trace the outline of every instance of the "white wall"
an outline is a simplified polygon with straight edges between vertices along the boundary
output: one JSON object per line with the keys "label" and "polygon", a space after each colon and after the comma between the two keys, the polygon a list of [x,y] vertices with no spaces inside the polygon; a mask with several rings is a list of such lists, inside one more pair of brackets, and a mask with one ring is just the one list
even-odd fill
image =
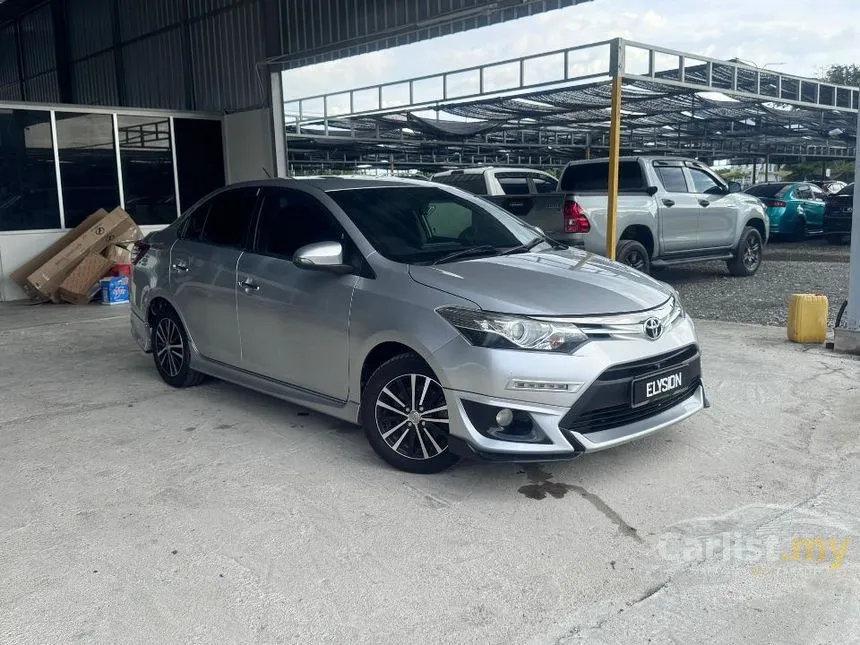
{"label": "white wall", "polygon": [[56,231],[26,232],[12,232],[0,233],[0,301],[9,301],[22,299],[26,297],[20,287],[9,278],[10,274],[30,259],[50,246],[64,235],[66,231]]}
{"label": "white wall", "polygon": [[250,180],[263,179],[267,177],[266,170],[272,178],[277,176],[274,160],[274,147],[272,135],[272,118],[270,109],[260,109],[229,114],[224,117],[224,146],[227,184]]}
{"label": "white wall", "polygon": [[[68,231],[44,231],[8,232],[0,233],[0,302],[7,302],[26,298],[25,294],[17,284],[10,279],[9,275],[30,259],[50,246],[64,235]],[[152,225],[140,227],[144,234],[164,228],[164,226]]]}

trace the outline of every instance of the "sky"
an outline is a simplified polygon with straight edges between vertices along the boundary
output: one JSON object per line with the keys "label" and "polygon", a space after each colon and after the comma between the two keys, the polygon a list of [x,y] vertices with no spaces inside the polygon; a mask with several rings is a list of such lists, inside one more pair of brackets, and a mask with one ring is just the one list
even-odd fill
{"label": "sky", "polygon": [[595,0],[585,4],[445,37],[290,71],[284,73],[284,96],[286,100],[441,72],[619,37],[721,59],[738,57],[756,65],[798,75],[814,75],[822,68],[835,63],[860,63],[860,0]]}

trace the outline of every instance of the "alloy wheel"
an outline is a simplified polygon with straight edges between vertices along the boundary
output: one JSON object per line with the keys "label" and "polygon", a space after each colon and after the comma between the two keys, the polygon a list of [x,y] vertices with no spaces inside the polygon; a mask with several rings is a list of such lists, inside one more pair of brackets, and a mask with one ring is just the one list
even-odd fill
{"label": "alloy wheel", "polygon": [[443,389],[433,378],[420,374],[411,373],[398,376],[387,383],[377,397],[375,413],[376,425],[381,437],[391,450],[408,459],[423,460],[433,459],[448,449],[448,409]]}
{"label": "alloy wheel", "polygon": [[743,252],[743,262],[745,267],[750,270],[756,267],[760,261],[761,253],[762,248],[760,242],[755,236],[751,235],[747,240]]}
{"label": "alloy wheel", "polygon": [[645,266],[645,261],[641,253],[637,250],[632,250],[626,255],[625,259],[625,263],[629,266],[642,272]]}
{"label": "alloy wheel", "polygon": [[184,361],[184,342],[178,326],[172,319],[164,317],[160,320],[156,328],[154,351],[160,366],[167,375],[172,378],[176,377],[182,369]]}

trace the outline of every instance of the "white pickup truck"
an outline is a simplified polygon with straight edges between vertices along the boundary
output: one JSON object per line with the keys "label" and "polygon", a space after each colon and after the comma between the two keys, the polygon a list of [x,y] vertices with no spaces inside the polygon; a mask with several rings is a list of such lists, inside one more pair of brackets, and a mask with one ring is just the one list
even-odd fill
{"label": "white pickup truck", "polygon": [[[659,157],[622,157],[619,166],[619,191],[617,225],[617,260],[645,272],[658,267],[709,260],[725,260],[732,275],[749,276],[758,270],[769,235],[769,225],[764,206],[760,200],[741,192],[738,184],[728,184],[704,164],[685,158]],[[563,230],[536,222],[549,236],[565,241],[582,243],[586,249],[602,255],[606,247],[608,159],[573,161],[565,167],[559,182],[559,191],[565,193]]]}

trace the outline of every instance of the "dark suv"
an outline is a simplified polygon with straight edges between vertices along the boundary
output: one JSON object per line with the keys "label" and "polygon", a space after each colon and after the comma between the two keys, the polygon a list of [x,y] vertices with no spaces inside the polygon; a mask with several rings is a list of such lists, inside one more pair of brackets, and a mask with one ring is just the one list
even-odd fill
{"label": "dark suv", "polygon": [[823,230],[829,242],[836,244],[841,243],[846,235],[850,235],[853,213],[855,183],[850,183],[836,194],[829,197],[823,219]]}

